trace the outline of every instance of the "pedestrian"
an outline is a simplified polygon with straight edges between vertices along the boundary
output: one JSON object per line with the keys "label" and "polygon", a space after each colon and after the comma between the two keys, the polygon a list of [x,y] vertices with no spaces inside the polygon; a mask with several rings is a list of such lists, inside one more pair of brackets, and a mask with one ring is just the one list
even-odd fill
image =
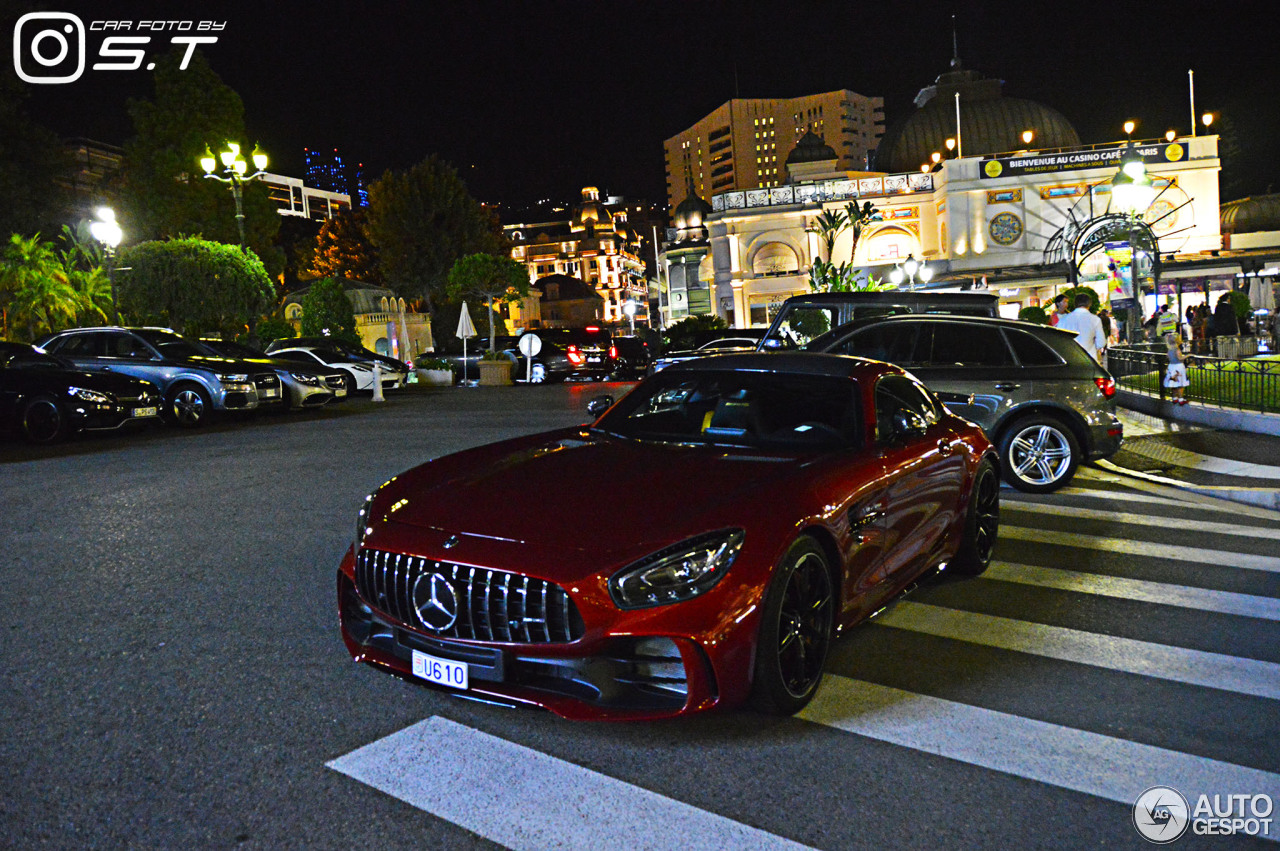
{"label": "pedestrian", "polygon": [[1104,309],[1098,312],[1098,317],[1102,324],[1105,337],[1109,346],[1113,342],[1111,314],[1108,310]]}
{"label": "pedestrian", "polygon": [[1069,310],[1068,305],[1069,300],[1067,294],[1061,294],[1054,299],[1054,308],[1049,317],[1049,324],[1056,327],[1061,319],[1068,314]]}
{"label": "pedestrian", "polygon": [[1089,310],[1091,299],[1088,294],[1082,293],[1076,297],[1075,309],[1058,320],[1057,328],[1076,333],[1076,342],[1096,361],[1100,362],[1106,346],[1106,338],[1101,320]]}
{"label": "pedestrian", "polygon": [[1189,381],[1179,339],[1177,335],[1171,332],[1165,335],[1168,362],[1164,380],[1164,387],[1172,391],[1173,395],[1172,404],[1183,406],[1188,403],[1184,395],[1184,389],[1189,385]]}
{"label": "pedestrian", "polygon": [[1214,336],[1232,336],[1239,334],[1239,327],[1234,310],[1230,293],[1225,293],[1219,299],[1213,313],[1212,328]]}
{"label": "pedestrian", "polygon": [[1198,354],[1206,354],[1210,350],[1209,341],[1210,333],[1209,329],[1210,321],[1210,314],[1207,304],[1196,305],[1191,321],[1192,341],[1192,351]]}

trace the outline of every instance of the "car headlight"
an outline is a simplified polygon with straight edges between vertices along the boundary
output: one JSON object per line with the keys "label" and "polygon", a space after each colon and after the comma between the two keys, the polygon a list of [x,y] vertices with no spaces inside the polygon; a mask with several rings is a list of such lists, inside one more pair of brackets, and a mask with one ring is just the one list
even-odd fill
{"label": "car headlight", "polygon": [[676,603],[699,596],[715,585],[731,566],[742,546],[745,531],[738,529],[726,529],[697,536],[668,547],[626,567],[609,579],[609,588],[612,599],[621,609],[639,609]]}
{"label": "car headlight", "polygon": [[112,401],[111,397],[104,393],[84,388],[72,386],[68,388],[68,394],[80,400],[97,404],[108,404]]}
{"label": "car headlight", "polygon": [[318,377],[305,373],[291,372],[289,373],[292,378],[300,383],[310,385],[317,385],[320,383]]}
{"label": "car headlight", "polygon": [[374,497],[374,493],[370,493],[365,499],[357,517],[356,526],[355,543],[357,550],[362,543],[365,536],[369,530],[370,512]]}
{"label": "car headlight", "polygon": [[220,381],[231,383],[240,383],[247,382],[249,378],[248,374],[218,374],[217,376]]}

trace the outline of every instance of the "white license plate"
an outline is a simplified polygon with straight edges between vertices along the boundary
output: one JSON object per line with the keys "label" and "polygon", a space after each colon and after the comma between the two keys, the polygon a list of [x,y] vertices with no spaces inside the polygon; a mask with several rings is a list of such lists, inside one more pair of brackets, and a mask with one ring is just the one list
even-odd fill
{"label": "white license plate", "polygon": [[465,691],[468,687],[468,668],[466,664],[443,659],[414,650],[412,650],[412,666],[414,675],[433,683]]}
{"label": "white license plate", "polygon": [[136,418],[149,417],[153,417],[158,415],[158,409],[155,407],[142,407],[133,409],[132,416]]}
{"label": "white license plate", "polygon": [[261,390],[260,394],[262,398],[275,398],[280,395],[278,390],[270,388]]}

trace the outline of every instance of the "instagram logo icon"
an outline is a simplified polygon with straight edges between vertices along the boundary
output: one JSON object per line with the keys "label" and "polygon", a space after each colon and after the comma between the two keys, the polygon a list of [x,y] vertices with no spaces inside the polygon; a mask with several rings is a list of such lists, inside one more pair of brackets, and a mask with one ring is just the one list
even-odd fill
{"label": "instagram logo icon", "polygon": [[73,14],[58,12],[33,12],[23,15],[17,22],[14,29],[13,56],[15,70],[20,80],[35,84],[57,84],[73,82],[81,76],[85,69],[85,28],[79,17]]}

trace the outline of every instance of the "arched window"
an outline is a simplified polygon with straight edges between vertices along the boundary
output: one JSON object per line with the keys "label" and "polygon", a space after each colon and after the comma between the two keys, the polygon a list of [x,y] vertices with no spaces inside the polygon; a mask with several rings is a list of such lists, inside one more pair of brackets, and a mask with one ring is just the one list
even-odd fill
{"label": "arched window", "polygon": [[899,226],[886,226],[877,229],[860,240],[857,249],[858,256],[854,261],[856,265],[895,263],[913,255],[919,258],[922,254],[919,240],[915,234],[908,230]]}
{"label": "arched window", "polygon": [[794,274],[799,271],[799,264],[797,254],[789,245],[779,242],[772,242],[762,245],[753,256],[752,268],[755,275],[779,275]]}

